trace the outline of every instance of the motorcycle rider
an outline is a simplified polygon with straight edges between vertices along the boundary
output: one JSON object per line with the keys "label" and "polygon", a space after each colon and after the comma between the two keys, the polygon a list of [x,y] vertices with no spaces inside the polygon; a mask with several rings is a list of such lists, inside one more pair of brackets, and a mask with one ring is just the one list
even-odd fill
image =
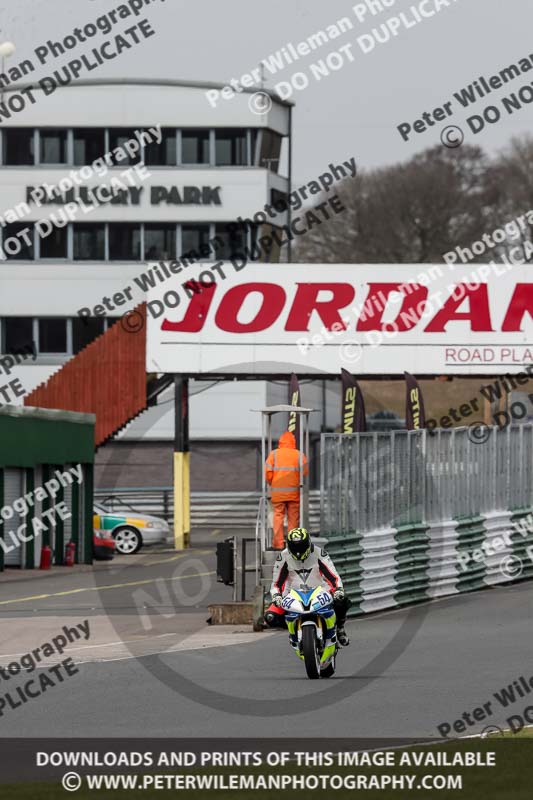
{"label": "motorcycle rider", "polygon": [[282,604],[283,597],[292,588],[313,587],[325,583],[332,593],[334,608],[337,620],[337,639],[342,646],[348,646],[350,642],[344,627],[347,611],[351,603],[344,592],[342,581],[332,561],[324,549],[313,544],[306,528],[294,528],[287,534],[287,547],[278,554],[273,569],[273,579],[270,591],[272,602],[265,615],[265,622],[271,627],[285,626]]}

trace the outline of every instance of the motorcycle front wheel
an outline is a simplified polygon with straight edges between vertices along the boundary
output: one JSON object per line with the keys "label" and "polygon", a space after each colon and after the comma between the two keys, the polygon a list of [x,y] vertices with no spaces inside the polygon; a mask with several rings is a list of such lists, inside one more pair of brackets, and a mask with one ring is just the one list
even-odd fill
{"label": "motorcycle front wheel", "polygon": [[329,665],[325,668],[321,670],[320,675],[321,678],[328,678],[332,677],[335,673],[336,667],[336,658],[334,655]]}
{"label": "motorcycle front wheel", "polygon": [[314,625],[305,625],[302,630],[302,647],[306,672],[309,679],[318,679],[320,676],[320,663],[317,646],[316,629]]}

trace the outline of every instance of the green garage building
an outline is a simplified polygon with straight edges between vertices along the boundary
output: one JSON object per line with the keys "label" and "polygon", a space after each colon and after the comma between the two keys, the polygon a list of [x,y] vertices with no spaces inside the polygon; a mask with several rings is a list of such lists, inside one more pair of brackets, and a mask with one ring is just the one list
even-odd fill
{"label": "green garage building", "polygon": [[39,568],[42,545],[48,545],[52,552],[52,564],[64,564],[65,545],[72,540],[76,546],[75,555],[77,563],[92,563],[94,431],[95,415],[28,407],[0,405],[0,571],[6,567]]}

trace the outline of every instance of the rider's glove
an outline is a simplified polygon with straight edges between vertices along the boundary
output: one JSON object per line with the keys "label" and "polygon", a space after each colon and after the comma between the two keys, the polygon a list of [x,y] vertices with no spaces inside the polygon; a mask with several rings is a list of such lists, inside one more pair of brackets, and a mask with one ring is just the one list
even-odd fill
{"label": "rider's glove", "polygon": [[278,607],[282,606],[283,597],[282,595],[278,593],[279,594],[274,594],[272,597],[272,603]]}
{"label": "rider's glove", "polygon": [[335,591],[333,595],[334,600],[339,601],[339,602],[344,600],[345,596],[345,594],[343,589],[340,588],[336,590]]}

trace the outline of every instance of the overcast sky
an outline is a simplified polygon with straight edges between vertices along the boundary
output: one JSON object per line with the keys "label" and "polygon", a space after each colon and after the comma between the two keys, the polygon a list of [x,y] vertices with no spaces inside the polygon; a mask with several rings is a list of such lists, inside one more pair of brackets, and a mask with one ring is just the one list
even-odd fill
{"label": "overcast sky", "polygon": [[[93,77],[147,77],[225,82],[255,68],[260,61],[291,41],[294,45],[347,15],[355,28],[267,81],[270,89],[280,80],[289,80],[294,71],[309,71],[309,65],[345,44],[352,44],[353,62],[318,82],[311,77],[308,89],[295,93],[294,135],[295,183],[312,178],[330,162],[355,157],[360,168],[391,164],[438,143],[444,122],[404,144],[395,126],[411,121],[451,99],[454,93],[481,75],[487,77],[533,53],[533,3],[521,0],[449,0],[451,6],[407,30],[402,25],[396,38],[384,44],[377,44],[372,52],[364,55],[356,39],[403,10],[413,20],[409,8],[421,0],[400,0],[384,13],[359,23],[352,8],[355,3],[342,0],[326,3],[321,0],[186,0],[156,0],[146,14],[158,34],[89,74]],[[33,54],[33,49],[50,38],[61,39],[75,27],[93,21],[96,16],[119,6],[118,0],[2,0],[0,11],[0,38],[14,41],[18,48],[10,66]],[[533,81],[533,70],[479,103],[469,113],[454,101],[455,115],[448,121],[465,129],[466,140],[494,152],[503,147],[511,136],[531,131],[533,104],[510,116],[504,112],[501,121],[475,136],[465,123],[466,117]],[[115,30],[128,27],[130,20],[124,20]],[[34,77],[39,78],[48,73],[44,67]],[[69,59],[53,61],[54,69]]]}

